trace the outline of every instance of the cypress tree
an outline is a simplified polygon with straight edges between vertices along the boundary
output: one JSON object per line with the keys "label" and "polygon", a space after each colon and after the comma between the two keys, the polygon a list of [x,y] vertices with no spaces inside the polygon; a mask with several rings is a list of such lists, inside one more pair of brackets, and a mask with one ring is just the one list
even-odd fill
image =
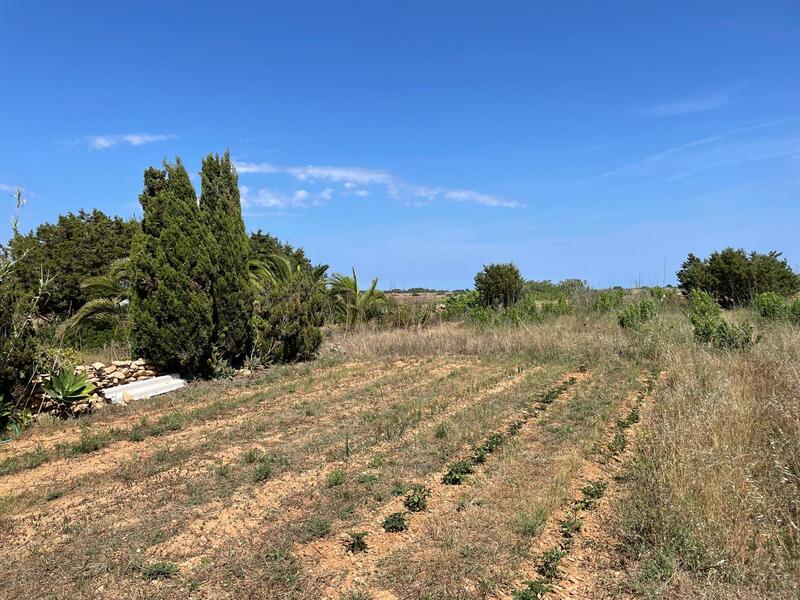
{"label": "cypress tree", "polygon": [[209,155],[203,162],[201,173],[201,188],[200,209],[207,228],[216,241],[212,251],[212,262],[215,268],[215,275],[212,287],[214,318],[214,344],[224,358],[235,364],[240,362],[249,352],[252,336],[253,293],[250,285],[248,267],[249,254],[248,239],[242,217],[237,175],[227,150],[223,156]]}
{"label": "cypress tree", "polygon": [[133,271],[131,308],[132,326],[132,349],[134,354],[145,357],[165,369],[175,369],[187,374],[206,370],[210,354],[213,329],[211,287],[213,272],[210,250],[214,243],[201,216],[195,191],[181,162],[178,158],[175,165],[164,163],[164,169],[147,168],[144,175],[144,190],[140,197],[143,213],[141,232],[135,237],[132,247],[132,265]]}

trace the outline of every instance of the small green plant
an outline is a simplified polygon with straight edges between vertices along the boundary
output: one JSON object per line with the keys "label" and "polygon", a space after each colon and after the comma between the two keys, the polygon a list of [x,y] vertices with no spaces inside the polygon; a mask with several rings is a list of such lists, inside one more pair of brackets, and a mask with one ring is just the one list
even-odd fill
{"label": "small green plant", "polygon": [[263,482],[271,478],[274,473],[276,467],[282,467],[288,464],[286,458],[280,455],[268,454],[258,458],[253,474],[252,478],[255,483]]}
{"label": "small green plant", "polygon": [[431,495],[431,490],[423,485],[421,484],[412,484],[404,501],[405,508],[412,512],[420,512],[427,509],[427,500]]}
{"label": "small green plant", "polygon": [[326,483],[326,488],[331,488],[339,486],[346,482],[346,474],[343,470],[339,469],[334,469],[328,476]]}
{"label": "small green plant", "polygon": [[546,580],[551,581],[557,577],[557,569],[560,562],[563,557],[566,556],[567,552],[557,547],[553,547],[544,552],[537,570]]}
{"label": "small green plant", "polygon": [[331,523],[326,519],[314,516],[305,522],[302,527],[302,540],[307,541],[323,537],[329,534],[331,530]]}
{"label": "small green plant", "polygon": [[406,513],[402,512],[396,512],[387,516],[384,520],[382,525],[385,531],[390,532],[401,532],[407,529]]}
{"label": "small green plant", "polygon": [[350,532],[348,534],[349,538],[345,545],[347,551],[354,554],[357,553],[364,552],[369,549],[365,539],[369,532]]}
{"label": "small green plant", "polygon": [[434,435],[435,435],[436,439],[443,439],[447,437],[448,431],[446,426],[444,422],[440,422],[436,427]]}
{"label": "small green plant", "polygon": [[762,319],[769,321],[775,321],[785,319],[789,313],[789,307],[786,305],[784,297],[774,292],[766,292],[756,296],[753,302],[753,307]]}
{"label": "small green plant", "polygon": [[44,499],[48,502],[50,502],[56,500],[62,497],[64,493],[63,491],[59,490],[55,490],[48,492]]}
{"label": "small green plant", "polygon": [[656,313],[656,305],[652,300],[644,299],[630,304],[617,315],[619,325],[624,329],[638,329],[644,323],[652,320]]}
{"label": "small green plant", "polygon": [[572,538],[580,532],[583,526],[583,521],[578,516],[573,515],[561,523],[560,530],[564,538]]}
{"label": "small green plant", "polygon": [[627,443],[624,433],[618,430],[615,434],[611,442],[609,442],[608,447],[609,450],[612,455],[616,455],[621,453],[626,449]]}
{"label": "small green plant", "polygon": [[594,507],[599,499],[603,496],[608,485],[606,482],[598,481],[592,481],[581,489],[583,497],[576,504],[577,508],[584,509],[590,509]]}
{"label": "small green plant", "polygon": [[169,579],[178,573],[178,566],[170,562],[158,562],[147,566],[142,569],[142,574],[144,578],[148,580]]}
{"label": "small green plant", "polygon": [[515,600],[542,600],[546,594],[552,591],[554,587],[545,579],[541,578],[536,580],[524,582],[526,586],[524,589],[514,591],[511,597]]}
{"label": "small green plant", "polygon": [[447,472],[443,477],[442,482],[449,485],[460,485],[466,477],[474,471],[474,466],[472,462],[468,460],[461,460],[451,464]]}
{"label": "small green plant", "polygon": [[787,308],[788,317],[790,321],[797,325],[800,325],[800,298],[796,298]]}
{"label": "small green plant", "polygon": [[627,416],[617,421],[617,426],[622,429],[626,429],[630,427],[634,424],[639,422],[640,419],[639,410],[637,407],[633,407],[629,412]]}
{"label": "small green plant", "polygon": [[51,374],[50,378],[42,383],[43,388],[48,397],[56,403],[61,410],[65,411],[70,410],[78,403],[86,399],[95,391],[96,387],[88,381],[85,373],[78,373],[72,369],[64,369],[55,373]]}

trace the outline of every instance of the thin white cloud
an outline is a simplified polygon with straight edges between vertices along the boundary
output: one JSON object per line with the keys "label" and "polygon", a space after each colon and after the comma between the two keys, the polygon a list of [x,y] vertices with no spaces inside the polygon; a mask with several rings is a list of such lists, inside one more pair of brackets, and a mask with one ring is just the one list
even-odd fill
{"label": "thin white cloud", "polygon": [[87,143],[89,148],[95,150],[105,150],[120,145],[139,146],[150,143],[174,139],[178,136],[171,134],[159,134],[133,133],[131,134],[120,134],[89,136],[82,139]]}
{"label": "thin white cloud", "polygon": [[[414,206],[426,205],[438,199],[459,202],[468,202],[492,207],[521,208],[524,204],[503,198],[467,189],[455,189],[440,187],[429,187],[410,184],[387,172],[357,167],[311,166],[280,166],[269,163],[234,162],[239,174],[283,174],[303,182],[325,181],[340,184],[346,190],[345,194],[352,193],[360,197],[365,197],[370,193],[365,186],[382,186],[391,197],[400,200],[411,197],[407,204]],[[332,194],[331,188],[327,188],[320,194],[320,198],[329,199]]]}
{"label": "thin white cloud", "polygon": [[657,104],[640,109],[640,113],[647,116],[660,117],[679,116],[696,113],[716,110],[726,105],[730,102],[730,96],[726,93],[719,93],[711,95],[692,99]]}
{"label": "thin white cloud", "polygon": [[15,186],[3,183],[0,183],[0,191],[7,191],[11,192],[17,190],[17,186]]}

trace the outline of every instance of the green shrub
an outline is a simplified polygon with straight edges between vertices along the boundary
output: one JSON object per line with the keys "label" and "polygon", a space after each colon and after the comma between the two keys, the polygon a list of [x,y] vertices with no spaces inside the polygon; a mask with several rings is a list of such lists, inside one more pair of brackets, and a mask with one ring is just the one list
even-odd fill
{"label": "green shrub", "polygon": [[543,600],[547,594],[553,590],[553,586],[549,583],[547,579],[541,578],[536,580],[524,582],[526,586],[523,590],[515,590],[512,595],[514,600]]}
{"label": "green shrub", "polygon": [[445,318],[454,318],[464,316],[472,309],[479,305],[480,301],[480,295],[476,290],[454,293],[447,296],[445,303],[445,309],[444,314]]}
{"label": "green shrub", "polygon": [[715,320],[721,316],[721,308],[712,295],[705,291],[698,289],[693,289],[689,292],[688,303],[688,314],[690,319],[694,324],[694,319],[711,319]]}
{"label": "green shrub", "polygon": [[600,312],[609,312],[612,310],[616,310],[622,306],[624,299],[624,290],[615,288],[613,289],[604,291],[599,293],[596,297],[594,303],[594,309]]}
{"label": "green shrub", "polygon": [[789,308],[786,304],[784,297],[774,292],[766,292],[758,295],[754,300],[753,306],[760,317],[768,321],[774,321],[783,319],[787,317],[789,313]]}
{"label": "green shrub", "polygon": [[567,301],[566,297],[559,295],[555,301],[545,302],[542,303],[539,313],[541,317],[556,317],[564,315],[573,314],[575,311],[575,307]]}
{"label": "green shrub", "polygon": [[481,271],[475,276],[475,288],[479,295],[481,304],[487,307],[508,307],[513,305],[522,297],[525,282],[516,266],[512,262],[502,264],[493,264],[485,265]]}
{"label": "green shrub", "polygon": [[256,352],[264,360],[280,362],[288,362],[312,359],[323,341],[320,327],[323,323],[326,300],[325,292],[319,280],[315,279],[313,275],[302,271],[296,271],[286,280],[277,282],[258,294],[254,312],[253,324],[256,335]]}
{"label": "green shrub", "polygon": [[757,340],[754,334],[754,330],[751,324],[746,322],[739,325],[733,324],[721,319],[716,325],[712,338],[712,344],[717,348],[723,350],[746,350],[755,344]]}
{"label": "green shrub", "polygon": [[797,298],[789,305],[787,310],[789,319],[794,323],[800,325],[800,298]]}
{"label": "green shrub", "polygon": [[655,316],[656,310],[655,304],[652,300],[644,299],[630,304],[617,315],[619,325],[625,329],[636,329],[644,323],[650,320]]}

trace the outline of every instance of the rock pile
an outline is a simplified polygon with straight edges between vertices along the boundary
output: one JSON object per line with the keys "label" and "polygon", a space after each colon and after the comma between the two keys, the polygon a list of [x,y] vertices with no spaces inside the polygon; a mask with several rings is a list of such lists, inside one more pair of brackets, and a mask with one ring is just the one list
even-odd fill
{"label": "rock pile", "polygon": [[156,377],[158,373],[155,367],[147,364],[144,359],[140,358],[136,360],[126,360],[114,361],[109,364],[97,362],[90,365],[78,366],[75,370],[80,373],[86,373],[89,382],[93,384],[99,389],[103,389]]}

